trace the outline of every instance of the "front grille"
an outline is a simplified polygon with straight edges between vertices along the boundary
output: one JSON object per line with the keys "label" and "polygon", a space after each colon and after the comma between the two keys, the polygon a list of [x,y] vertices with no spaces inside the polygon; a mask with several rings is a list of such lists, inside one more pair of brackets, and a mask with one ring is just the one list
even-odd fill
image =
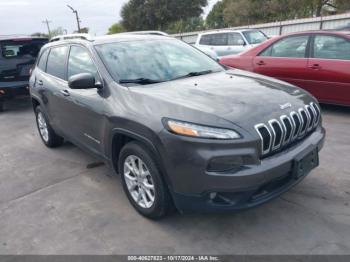
{"label": "front grille", "polygon": [[269,155],[288,145],[297,140],[301,140],[302,139],[318,126],[321,116],[321,112],[317,104],[312,103],[301,108],[296,111],[292,111],[289,115],[283,115],[278,119],[272,119],[268,121],[268,124],[262,123],[255,126],[255,128],[261,140],[261,154],[264,156]]}

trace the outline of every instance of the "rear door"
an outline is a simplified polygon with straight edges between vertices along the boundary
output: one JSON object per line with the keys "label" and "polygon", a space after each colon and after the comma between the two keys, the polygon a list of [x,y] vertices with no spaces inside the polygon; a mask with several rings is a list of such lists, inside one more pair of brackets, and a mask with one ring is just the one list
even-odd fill
{"label": "rear door", "polygon": [[29,80],[29,73],[35,62],[41,48],[46,42],[47,44],[47,39],[33,39],[29,38],[27,39],[17,39],[0,41],[1,54],[0,55],[0,82],[25,82]]}
{"label": "rear door", "polygon": [[68,135],[70,130],[67,126],[67,106],[69,105],[66,100],[64,91],[67,87],[66,65],[69,48],[69,46],[65,45],[51,47],[48,55],[46,68],[46,72],[36,79],[38,85],[42,85],[42,90],[40,93],[42,97],[42,101],[45,103],[47,112],[50,118],[50,122],[56,130],[60,130],[64,135]]}
{"label": "rear door", "polygon": [[308,74],[310,82],[309,87],[310,91],[317,97],[324,102],[338,103],[350,105],[350,40],[340,36],[319,34],[314,36],[312,43],[311,56],[308,63]]}
{"label": "rear door", "polygon": [[308,55],[310,36],[306,34],[304,35],[290,36],[277,41],[263,51],[253,59],[253,64],[254,72],[265,75],[277,78],[284,81],[288,82],[300,87],[304,87],[306,70],[308,63]]}
{"label": "rear door", "polygon": [[228,53],[227,52],[228,47],[227,44],[228,38],[228,34],[226,33],[217,33],[213,34],[203,35],[200,41],[200,46],[205,46],[209,48],[214,51],[219,56],[223,56]]}

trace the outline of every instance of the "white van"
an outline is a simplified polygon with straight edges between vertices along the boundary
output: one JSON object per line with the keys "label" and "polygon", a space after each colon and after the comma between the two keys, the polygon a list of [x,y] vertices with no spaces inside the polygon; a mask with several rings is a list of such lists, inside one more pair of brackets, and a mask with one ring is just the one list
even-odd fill
{"label": "white van", "polygon": [[253,29],[244,29],[242,30],[221,30],[202,33],[199,34],[196,42],[195,46],[205,52],[209,48],[214,51],[218,57],[240,53],[261,43],[267,40],[268,38],[264,33],[259,30]]}

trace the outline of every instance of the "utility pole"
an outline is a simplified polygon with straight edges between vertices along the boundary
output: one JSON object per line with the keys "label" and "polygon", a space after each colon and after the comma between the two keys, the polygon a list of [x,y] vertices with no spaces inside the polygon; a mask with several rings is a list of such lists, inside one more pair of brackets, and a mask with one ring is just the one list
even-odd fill
{"label": "utility pole", "polygon": [[46,24],[48,32],[48,35],[50,38],[51,32],[49,24],[53,21],[49,21],[46,17],[46,20],[42,21],[42,23]]}
{"label": "utility pole", "polygon": [[81,22],[79,18],[78,11],[74,9],[74,8],[69,5],[66,6],[71,9],[74,14],[75,12],[77,24],[78,29],[78,33],[80,33],[81,29],[80,26],[80,22]]}

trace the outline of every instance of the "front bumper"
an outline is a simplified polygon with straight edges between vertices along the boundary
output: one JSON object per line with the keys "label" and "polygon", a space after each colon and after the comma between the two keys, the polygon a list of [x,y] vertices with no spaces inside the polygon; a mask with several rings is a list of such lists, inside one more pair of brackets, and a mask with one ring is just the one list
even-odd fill
{"label": "front bumper", "polygon": [[[218,145],[214,145],[199,143],[195,145],[193,139],[182,138],[179,143],[179,138],[175,139],[172,134],[163,136],[168,136],[167,141],[167,160],[165,160],[167,174],[174,202],[178,209],[183,212],[196,211],[202,212],[211,211],[226,211],[250,208],[264,203],[274,198],[287,191],[292,187],[300,182],[305,176],[297,179],[292,175],[294,160],[299,156],[314,150],[320,151],[323,147],[325,136],[325,130],[320,127],[303,140],[279,153],[263,160],[259,160],[258,152],[253,148],[251,143],[241,144],[234,148],[224,143]],[[229,156],[243,156],[244,162],[239,168],[233,172],[207,172],[208,163],[211,159],[220,155]]]}
{"label": "front bumper", "polygon": [[27,95],[29,94],[28,83],[28,81],[21,81],[17,82],[0,82],[0,99],[8,99],[16,97],[16,96]]}

